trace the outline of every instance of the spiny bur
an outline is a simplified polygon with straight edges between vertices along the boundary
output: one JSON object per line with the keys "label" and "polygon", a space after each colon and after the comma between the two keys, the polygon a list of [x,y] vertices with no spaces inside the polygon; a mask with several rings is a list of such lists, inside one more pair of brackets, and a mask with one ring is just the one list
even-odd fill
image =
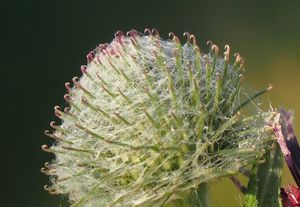
{"label": "spiny bur", "polygon": [[[196,42],[195,36],[188,33],[183,33],[187,40],[183,45],[174,33],[170,33],[170,40],[161,39],[157,30],[146,29],[144,34],[133,30],[125,34],[119,30],[110,44],[101,44],[87,55],[87,65],[81,67],[82,78],[73,77],[73,84],[66,83],[67,94],[63,97],[69,106],[64,109],[58,106],[54,107],[55,115],[61,120],[61,124],[50,123],[53,131],[45,130],[46,135],[56,140],[51,147],[44,145],[42,149],[55,155],[55,160],[45,164],[41,171],[51,176],[51,185],[44,188],[52,194],[66,194],[73,206],[95,207],[130,206],[163,206],[169,202],[178,198],[183,193],[192,193],[203,183],[209,182],[221,177],[237,174],[241,168],[261,158],[268,143],[272,138],[272,131],[267,123],[275,116],[275,112],[262,112],[253,103],[255,98],[268,90],[264,90],[252,96],[247,96],[243,81],[244,60],[239,54],[235,54],[236,61],[230,65],[230,47],[226,44],[224,56],[219,56],[219,47],[209,41],[210,52],[203,54]],[[252,113],[246,116],[242,110],[248,103]],[[242,95],[245,99],[241,100]]]}

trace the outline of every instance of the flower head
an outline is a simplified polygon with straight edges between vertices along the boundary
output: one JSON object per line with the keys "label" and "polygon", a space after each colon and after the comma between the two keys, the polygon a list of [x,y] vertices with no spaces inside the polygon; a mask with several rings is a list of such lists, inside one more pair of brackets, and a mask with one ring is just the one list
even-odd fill
{"label": "flower head", "polygon": [[[207,55],[201,53],[194,36],[186,32],[187,42],[182,45],[177,36],[170,32],[171,40],[162,40],[156,30],[145,29],[147,35],[132,30],[125,35],[118,31],[114,40],[109,44],[101,44],[87,55],[88,65],[80,67],[83,73],[81,78],[73,78],[73,85],[66,83],[68,93],[64,97],[69,106],[63,110],[59,107],[55,106],[55,115],[63,121],[60,126],[51,121],[52,133],[46,130],[46,134],[57,141],[50,147],[43,145],[43,150],[54,153],[56,158],[51,164],[47,163],[42,171],[51,176],[52,186],[44,188],[51,193],[67,194],[74,206],[160,206],[172,200],[180,198],[182,192],[192,192],[202,183],[208,182],[220,177],[238,173],[240,168],[261,157],[272,135],[270,128],[266,123],[274,117],[274,112],[262,112],[254,107],[253,114],[246,116],[238,112],[266,89],[249,98],[244,88],[242,78],[244,62],[240,55],[236,54],[235,64],[229,64],[230,49],[228,45],[225,46],[224,58],[218,55],[219,47],[209,41],[210,51]],[[240,100],[244,95],[245,101]]]}

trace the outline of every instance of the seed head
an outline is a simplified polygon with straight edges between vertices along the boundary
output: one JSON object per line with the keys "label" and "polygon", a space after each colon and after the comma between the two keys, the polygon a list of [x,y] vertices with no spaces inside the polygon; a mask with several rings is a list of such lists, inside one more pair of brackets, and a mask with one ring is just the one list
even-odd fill
{"label": "seed head", "polygon": [[[243,83],[244,60],[239,54],[235,54],[236,61],[230,65],[230,47],[226,44],[224,57],[219,56],[220,48],[209,40],[210,52],[203,55],[193,34],[185,33],[187,41],[184,45],[174,33],[170,33],[171,40],[161,39],[157,30],[146,29],[143,35],[134,30],[127,33],[117,32],[113,41],[109,44],[101,44],[87,55],[87,66],[82,66],[81,70],[83,74],[81,78],[73,77],[73,85],[66,83],[67,94],[63,97],[70,106],[63,110],[58,106],[54,107],[55,115],[62,120],[61,125],[49,124],[55,131],[45,133],[57,141],[50,147],[43,145],[43,150],[54,153],[56,158],[50,163],[46,163],[42,171],[51,176],[52,186],[44,188],[53,194],[67,194],[73,206],[161,206],[170,201],[176,199],[183,192],[193,192],[200,184],[225,176],[236,174],[241,168],[260,158],[273,132],[266,123],[274,117],[274,112],[263,112],[254,107],[251,114],[247,116],[240,113],[241,109],[268,89],[262,91],[250,97],[246,95]],[[241,100],[242,95],[247,98]]]}

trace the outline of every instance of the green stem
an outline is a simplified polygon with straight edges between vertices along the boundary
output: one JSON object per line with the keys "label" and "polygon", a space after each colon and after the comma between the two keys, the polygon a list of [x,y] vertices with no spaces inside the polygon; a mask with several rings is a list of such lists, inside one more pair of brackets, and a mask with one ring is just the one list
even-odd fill
{"label": "green stem", "polygon": [[196,188],[195,190],[192,194],[188,200],[189,204],[190,207],[208,207],[210,206],[210,202],[209,187],[208,183],[201,183],[197,190]]}
{"label": "green stem", "polygon": [[200,207],[209,207],[210,203],[209,187],[208,183],[201,183],[197,191],[198,192],[198,196],[199,202],[200,205],[193,205],[193,207],[199,206]]}

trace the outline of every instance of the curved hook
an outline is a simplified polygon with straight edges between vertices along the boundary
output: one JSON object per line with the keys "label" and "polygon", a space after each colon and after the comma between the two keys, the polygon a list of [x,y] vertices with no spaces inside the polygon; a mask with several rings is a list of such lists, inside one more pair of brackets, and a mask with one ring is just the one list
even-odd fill
{"label": "curved hook", "polygon": [[180,44],[180,40],[179,39],[175,34],[174,32],[171,32],[170,31],[169,36],[173,41],[174,42],[178,44]]}
{"label": "curved hook", "polygon": [[87,72],[87,66],[86,65],[82,65],[80,68],[81,72],[84,74],[88,73]]}
{"label": "curved hook", "polygon": [[212,44],[211,49],[214,53],[216,55],[218,55],[219,51],[219,47],[215,44]]}
{"label": "curved hook", "polygon": [[234,53],[234,57],[236,58],[235,63],[237,63],[235,64],[240,63],[241,59],[241,57],[239,53]]}
{"label": "curved hook", "polygon": [[184,31],[183,36],[187,38],[187,43],[190,43],[190,39],[191,35],[189,32],[185,32]]}
{"label": "curved hook", "polygon": [[65,113],[69,113],[70,109],[70,107],[65,107],[64,110]]}
{"label": "curved hook", "polygon": [[52,195],[56,195],[60,194],[57,190],[53,188],[48,186],[49,185],[45,185],[44,188],[44,190],[48,192],[48,193]]}
{"label": "curved hook", "polygon": [[72,80],[75,86],[78,86],[79,84],[79,78],[75,76],[75,77],[72,78]]}
{"label": "curved hook", "polygon": [[65,94],[63,97],[66,102],[69,103],[72,101],[71,96],[69,94]]}
{"label": "curved hook", "polygon": [[195,35],[191,34],[190,36],[190,40],[191,40],[193,45],[196,46],[197,46],[197,43]]}
{"label": "curved hook", "polygon": [[174,32],[169,32],[168,36],[172,39],[175,37],[173,36],[176,36]]}
{"label": "curved hook", "polygon": [[68,93],[71,93],[72,88],[71,90],[71,84],[68,82],[65,83],[65,88],[66,88]]}
{"label": "curved hook", "polygon": [[213,44],[214,43],[210,40],[208,40],[207,43],[207,45],[211,48]]}
{"label": "curved hook", "polygon": [[45,136],[55,139],[57,138],[49,131],[51,130],[44,130],[44,135],[47,135]]}
{"label": "curved hook", "polygon": [[224,59],[227,63],[229,61],[230,55],[230,47],[227,43],[224,47],[225,50],[224,55]]}
{"label": "curved hook", "polygon": [[55,116],[61,119],[62,119],[62,112],[59,106],[55,105],[57,106],[54,106],[54,112]]}
{"label": "curved hook", "polygon": [[42,145],[41,148],[43,151],[50,153],[52,152],[48,146],[46,145]]}
{"label": "curved hook", "polygon": [[[85,75],[91,79],[93,79],[91,75],[89,74],[87,70],[87,66],[86,65],[82,65],[80,68],[81,71],[83,75]],[[97,60],[98,62],[98,59]]]}
{"label": "curved hook", "polygon": [[125,36],[124,32],[120,30],[117,30],[114,35],[116,38],[120,38]]}
{"label": "curved hook", "polygon": [[157,29],[153,28],[152,31],[151,31],[154,36],[159,38],[160,36],[160,35]]}
{"label": "curved hook", "polygon": [[134,37],[138,35],[138,31],[134,29],[131,30],[126,33],[126,35],[134,38]]}
{"label": "curved hook", "polygon": [[94,50],[93,50],[89,52],[86,57],[87,58],[87,62],[88,64],[92,62],[94,59],[96,54]]}
{"label": "curved hook", "polygon": [[153,36],[153,35],[152,31],[154,31],[149,28],[145,28],[144,31],[145,34],[149,33],[148,34],[148,35]]}
{"label": "curved hook", "polygon": [[54,167],[48,162],[45,162],[47,163],[44,163],[45,168],[50,169]]}
{"label": "curved hook", "polygon": [[100,52],[104,52],[106,50],[109,45],[110,44],[106,43],[104,44],[100,44],[99,43],[98,48]]}
{"label": "curved hook", "polygon": [[54,169],[50,169],[43,167],[41,168],[41,172],[49,176],[56,175],[56,170]]}
{"label": "curved hook", "polygon": [[42,167],[41,170],[41,172],[47,175],[50,175],[48,173],[48,169],[47,169],[44,167]]}

